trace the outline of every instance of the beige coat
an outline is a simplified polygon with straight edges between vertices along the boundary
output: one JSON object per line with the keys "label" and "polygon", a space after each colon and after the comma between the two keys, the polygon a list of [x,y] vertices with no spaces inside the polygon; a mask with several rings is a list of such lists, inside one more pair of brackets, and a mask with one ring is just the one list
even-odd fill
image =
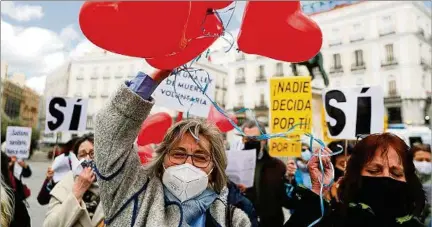
{"label": "beige coat", "polygon": [[[73,173],[69,172],[54,188],[51,192],[52,196],[49,205],[49,209],[46,216],[43,226],[46,227],[94,227],[99,226],[100,223],[103,222],[104,214],[101,203],[100,202],[91,221],[89,214],[86,209],[86,205],[83,201],[79,204],[72,191],[74,180]],[[95,186],[88,190],[93,190],[98,194],[98,187]]]}

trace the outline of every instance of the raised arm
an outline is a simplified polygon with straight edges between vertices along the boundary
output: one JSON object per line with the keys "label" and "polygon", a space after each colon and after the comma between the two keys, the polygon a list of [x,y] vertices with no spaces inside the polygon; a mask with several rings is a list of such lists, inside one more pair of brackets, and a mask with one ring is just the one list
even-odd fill
{"label": "raised arm", "polygon": [[106,217],[111,218],[125,203],[130,198],[143,187],[148,179],[147,174],[141,165],[137,151],[133,148],[133,144],[137,136],[143,121],[146,119],[154,103],[150,96],[159,83],[170,74],[171,71],[158,71],[150,76],[140,73],[133,81],[122,85],[109,102],[97,115],[95,125],[95,159],[99,184],[101,189],[101,199]]}

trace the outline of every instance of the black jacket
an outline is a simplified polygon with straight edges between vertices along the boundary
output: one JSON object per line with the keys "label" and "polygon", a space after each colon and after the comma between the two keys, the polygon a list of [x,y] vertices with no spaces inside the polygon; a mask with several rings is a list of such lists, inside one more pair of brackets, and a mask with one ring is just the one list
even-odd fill
{"label": "black jacket", "polygon": [[286,192],[286,185],[288,181],[285,176],[286,172],[286,165],[279,159],[271,157],[265,151],[264,157],[258,161],[263,163],[261,171],[261,178],[260,182],[255,182],[260,185],[260,197],[257,198],[255,187],[248,188],[245,193],[245,195],[253,204],[256,210],[260,227],[281,227],[284,223],[284,215],[282,209],[284,207],[289,209],[292,208],[289,197]]}
{"label": "black jacket", "polygon": [[256,213],[253,205],[251,201],[250,201],[244,196],[242,194],[239,189],[233,182],[229,181],[228,184],[229,193],[228,196],[228,203],[234,206],[235,207],[240,209],[246,213],[251,221],[252,227],[258,227],[258,222]]}
{"label": "black jacket", "polygon": [[[417,217],[408,216],[389,221],[390,220],[385,221],[374,215],[373,210],[365,204],[357,204],[351,203],[347,211],[342,214],[341,208],[341,204],[336,202],[330,202],[324,201],[324,216],[315,227],[417,227],[424,226]],[[292,203],[295,207],[294,211],[289,220],[285,223],[284,227],[304,227],[308,226],[321,217],[320,199],[318,195],[306,188],[297,185],[292,193],[293,197]]]}

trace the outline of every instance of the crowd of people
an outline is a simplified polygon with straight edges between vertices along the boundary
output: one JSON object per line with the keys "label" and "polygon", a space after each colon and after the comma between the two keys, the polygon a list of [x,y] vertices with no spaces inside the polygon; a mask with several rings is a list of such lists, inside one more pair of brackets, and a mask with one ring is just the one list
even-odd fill
{"label": "crowd of people", "polygon": [[[166,70],[147,75],[141,73],[133,80],[122,85],[104,108],[98,113],[95,124],[95,132],[72,140],[55,159],[62,158],[68,160],[70,171],[59,180],[55,182],[53,169],[49,168],[37,198],[40,205],[47,205],[48,209],[43,226],[48,227],[98,227],[107,226],[194,227],[209,226],[256,227],[327,226],[331,227],[398,226],[402,227],[431,226],[431,200],[432,180],[431,147],[420,143],[410,147],[399,137],[389,133],[371,134],[349,144],[345,141],[335,141],[322,148],[315,149],[308,144],[302,144],[301,157],[284,162],[269,155],[267,141],[255,139],[265,132],[264,126],[252,121],[246,121],[241,128],[245,134],[237,148],[256,151],[256,163],[253,186],[248,188],[244,185],[232,182],[225,173],[228,161],[223,136],[216,126],[197,119],[186,119],[172,126],[156,149],[151,160],[143,164],[138,156],[135,141],[143,121],[147,118],[154,104],[152,93],[161,81],[170,75],[171,71]],[[1,226],[31,226],[25,200],[30,194],[20,179],[31,175],[30,167],[24,162],[8,156],[2,152],[2,217]],[[13,175],[13,167],[16,163],[24,169],[18,177]],[[290,211],[289,219],[284,216],[283,207]],[[73,164],[76,157],[78,165]],[[345,151],[334,155],[339,150]]]}

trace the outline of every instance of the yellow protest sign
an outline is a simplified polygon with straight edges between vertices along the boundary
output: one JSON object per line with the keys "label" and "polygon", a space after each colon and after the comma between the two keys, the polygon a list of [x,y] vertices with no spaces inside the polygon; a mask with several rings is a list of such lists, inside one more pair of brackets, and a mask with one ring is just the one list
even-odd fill
{"label": "yellow protest sign", "polygon": [[305,76],[303,77],[293,77],[271,78],[269,85],[270,85],[270,129],[272,133],[281,133],[286,132],[291,128],[296,125],[294,133],[290,133],[286,138],[281,138],[271,139],[269,142],[269,152],[272,157],[286,157],[290,156],[299,157],[301,156],[301,144],[300,139],[302,134],[309,132],[310,133],[312,129],[312,110],[311,106],[312,102],[312,97],[311,76]]}
{"label": "yellow protest sign", "polygon": [[325,113],[324,106],[321,110],[321,125],[323,133],[323,141],[326,145],[327,144],[333,141],[335,141],[329,137],[329,129],[327,125],[327,122],[325,118]]}
{"label": "yellow protest sign", "polygon": [[388,129],[388,117],[386,114],[384,117],[384,131],[382,132],[386,132]]}

